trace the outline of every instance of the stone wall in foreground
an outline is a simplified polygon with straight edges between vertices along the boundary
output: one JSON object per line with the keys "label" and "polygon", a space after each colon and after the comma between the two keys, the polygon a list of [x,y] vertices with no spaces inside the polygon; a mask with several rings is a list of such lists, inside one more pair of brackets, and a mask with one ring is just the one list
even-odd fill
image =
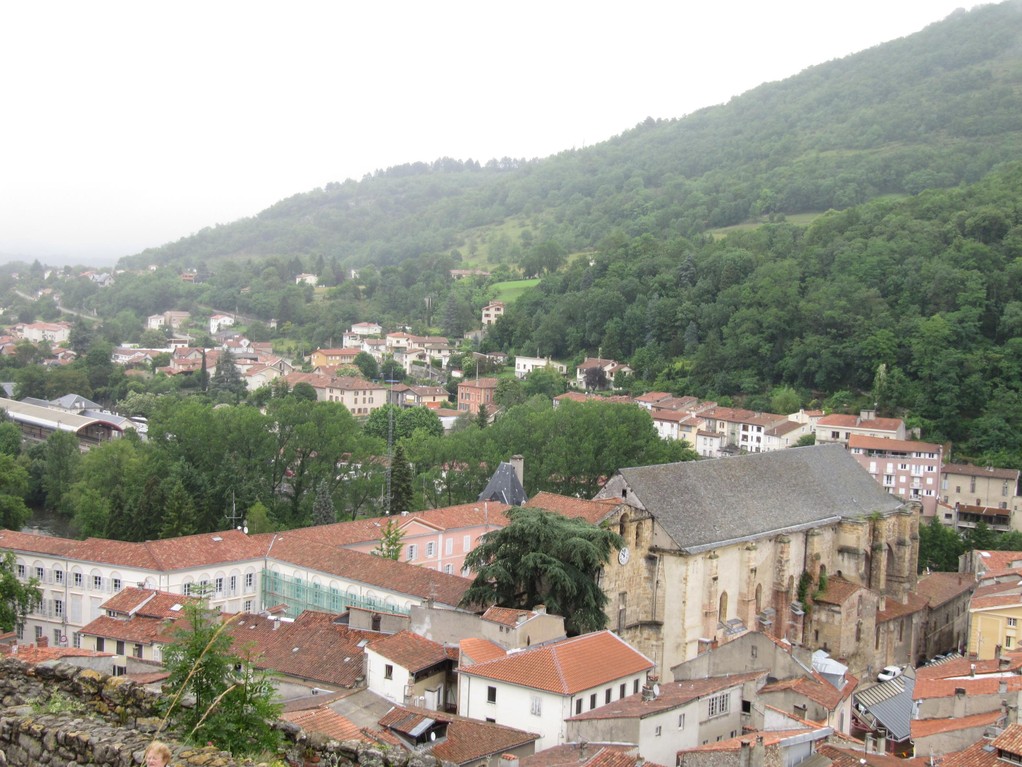
{"label": "stone wall in foreground", "polygon": [[[231,767],[257,764],[253,761],[233,759],[229,754],[210,747],[198,748],[178,742],[162,728],[156,705],[159,695],[123,677],[113,677],[98,671],[57,662],[33,665],[9,658],[0,660],[0,767],[76,767],[90,765],[101,767],[131,767],[142,764],[145,749],[157,734],[172,749],[172,767]],[[285,749],[278,757],[280,765],[338,767],[441,767],[433,757],[392,750],[385,751],[353,742],[341,743],[282,722],[280,726],[285,736]]]}

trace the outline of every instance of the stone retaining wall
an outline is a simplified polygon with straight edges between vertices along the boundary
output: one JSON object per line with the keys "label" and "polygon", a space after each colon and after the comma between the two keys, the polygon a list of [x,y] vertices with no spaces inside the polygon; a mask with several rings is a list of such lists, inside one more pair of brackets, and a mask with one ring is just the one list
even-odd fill
{"label": "stone retaining wall", "polygon": [[[144,751],[160,729],[161,721],[155,704],[160,696],[128,679],[55,661],[32,665],[11,658],[0,660],[0,767],[83,767],[88,764],[103,767],[132,767],[143,764]],[[286,743],[276,765],[337,767],[441,767],[434,757],[393,750],[386,751],[353,742],[341,743],[317,734],[306,733],[288,722],[279,723]],[[167,743],[172,753],[171,767],[231,767],[257,764],[248,760],[238,760],[212,747],[198,748],[175,741],[173,733],[159,731],[159,739]]]}

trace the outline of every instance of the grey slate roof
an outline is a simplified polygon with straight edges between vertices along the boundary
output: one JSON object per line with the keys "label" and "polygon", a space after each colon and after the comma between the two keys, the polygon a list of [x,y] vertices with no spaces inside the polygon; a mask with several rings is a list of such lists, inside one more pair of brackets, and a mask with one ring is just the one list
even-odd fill
{"label": "grey slate roof", "polygon": [[495,501],[514,506],[521,506],[529,499],[526,494],[513,465],[507,462],[501,462],[497,469],[491,477],[486,487],[476,499],[480,501]]}
{"label": "grey slate roof", "polygon": [[652,514],[682,550],[693,553],[726,543],[815,527],[844,518],[863,516],[875,511],[887,513],[902,507],[902,501],[886,492],[839,443],[726,458],[620,469],[619,474],[638,501]]}
{"label": "grey slate roof", "polygon": [[876,719],[878,723],[886,728],[893,739],[900,742],[906,740],[910,735],[915,677],[910,673],[906,673],[899,677],[877,685],[855,695],[855,702]]}

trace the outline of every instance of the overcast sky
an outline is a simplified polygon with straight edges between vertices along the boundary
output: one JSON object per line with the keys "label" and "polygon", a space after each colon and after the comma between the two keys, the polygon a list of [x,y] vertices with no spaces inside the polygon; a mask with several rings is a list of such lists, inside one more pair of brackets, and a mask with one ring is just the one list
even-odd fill
{"label": "overcast sky", "polygon": [[952,0],[866,0],[841,4],[808,0],[690,0],[548,1],[386,2],[358,0],[267,2],[260,0],[144,1],[29,0],[3,3],[0,12],[0,262],[22,257],[53,263],[105,263],[262,210],[282,198],[389,166],[447,156],[484,162],[492,157],[541,157],[608,139],[646,118],[676,118],[817,64],[913,33],[971,3]]}

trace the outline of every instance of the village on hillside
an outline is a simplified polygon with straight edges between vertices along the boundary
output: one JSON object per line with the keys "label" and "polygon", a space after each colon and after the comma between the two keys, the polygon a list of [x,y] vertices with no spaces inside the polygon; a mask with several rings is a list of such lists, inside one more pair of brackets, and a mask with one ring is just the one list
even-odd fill
{"label": "village on hillside", "polygon": [[[1013,731],[1022,679],[1022,653],[1015,655],[1022,552],[973,552],[956,572],[917,573],[924,496],[902,500],[871,476],[863,461],[877,458],[835,439],[818,445],[667,465],[620,469],[592,500],[525,491],[520,456],[501,467],[475,503],[399,515],[400,551],[396,560],[378,555],[385,517],[261,534],[239,530],[138,543],[65,539],[7,530],[0,533],[0,548],[14,553],[18,579],[39,581],[44,601],[0,647],[2,653],[27,663],[60,660],[159,687],[162,656],[185,604],[201,598],[229,619],[228,632],[249,647],[258,667],[273,671],[286,720],[333,737],[428,751],[440,759],[463,765],[590,762],[610,753],[633,764],[708,764],[746,754],[753,764],[796,763],[812,753],[825,763],[882,763],[887,754],[954,761],[985,739],[996,745]],[[504,528],[517,505],[608,527],[625,542],[599,576],[607,598],[605,630],[568,637],[564,619],[537,603],[524,610],[462,603],[472,578],[464,559],[488,533]]]}

